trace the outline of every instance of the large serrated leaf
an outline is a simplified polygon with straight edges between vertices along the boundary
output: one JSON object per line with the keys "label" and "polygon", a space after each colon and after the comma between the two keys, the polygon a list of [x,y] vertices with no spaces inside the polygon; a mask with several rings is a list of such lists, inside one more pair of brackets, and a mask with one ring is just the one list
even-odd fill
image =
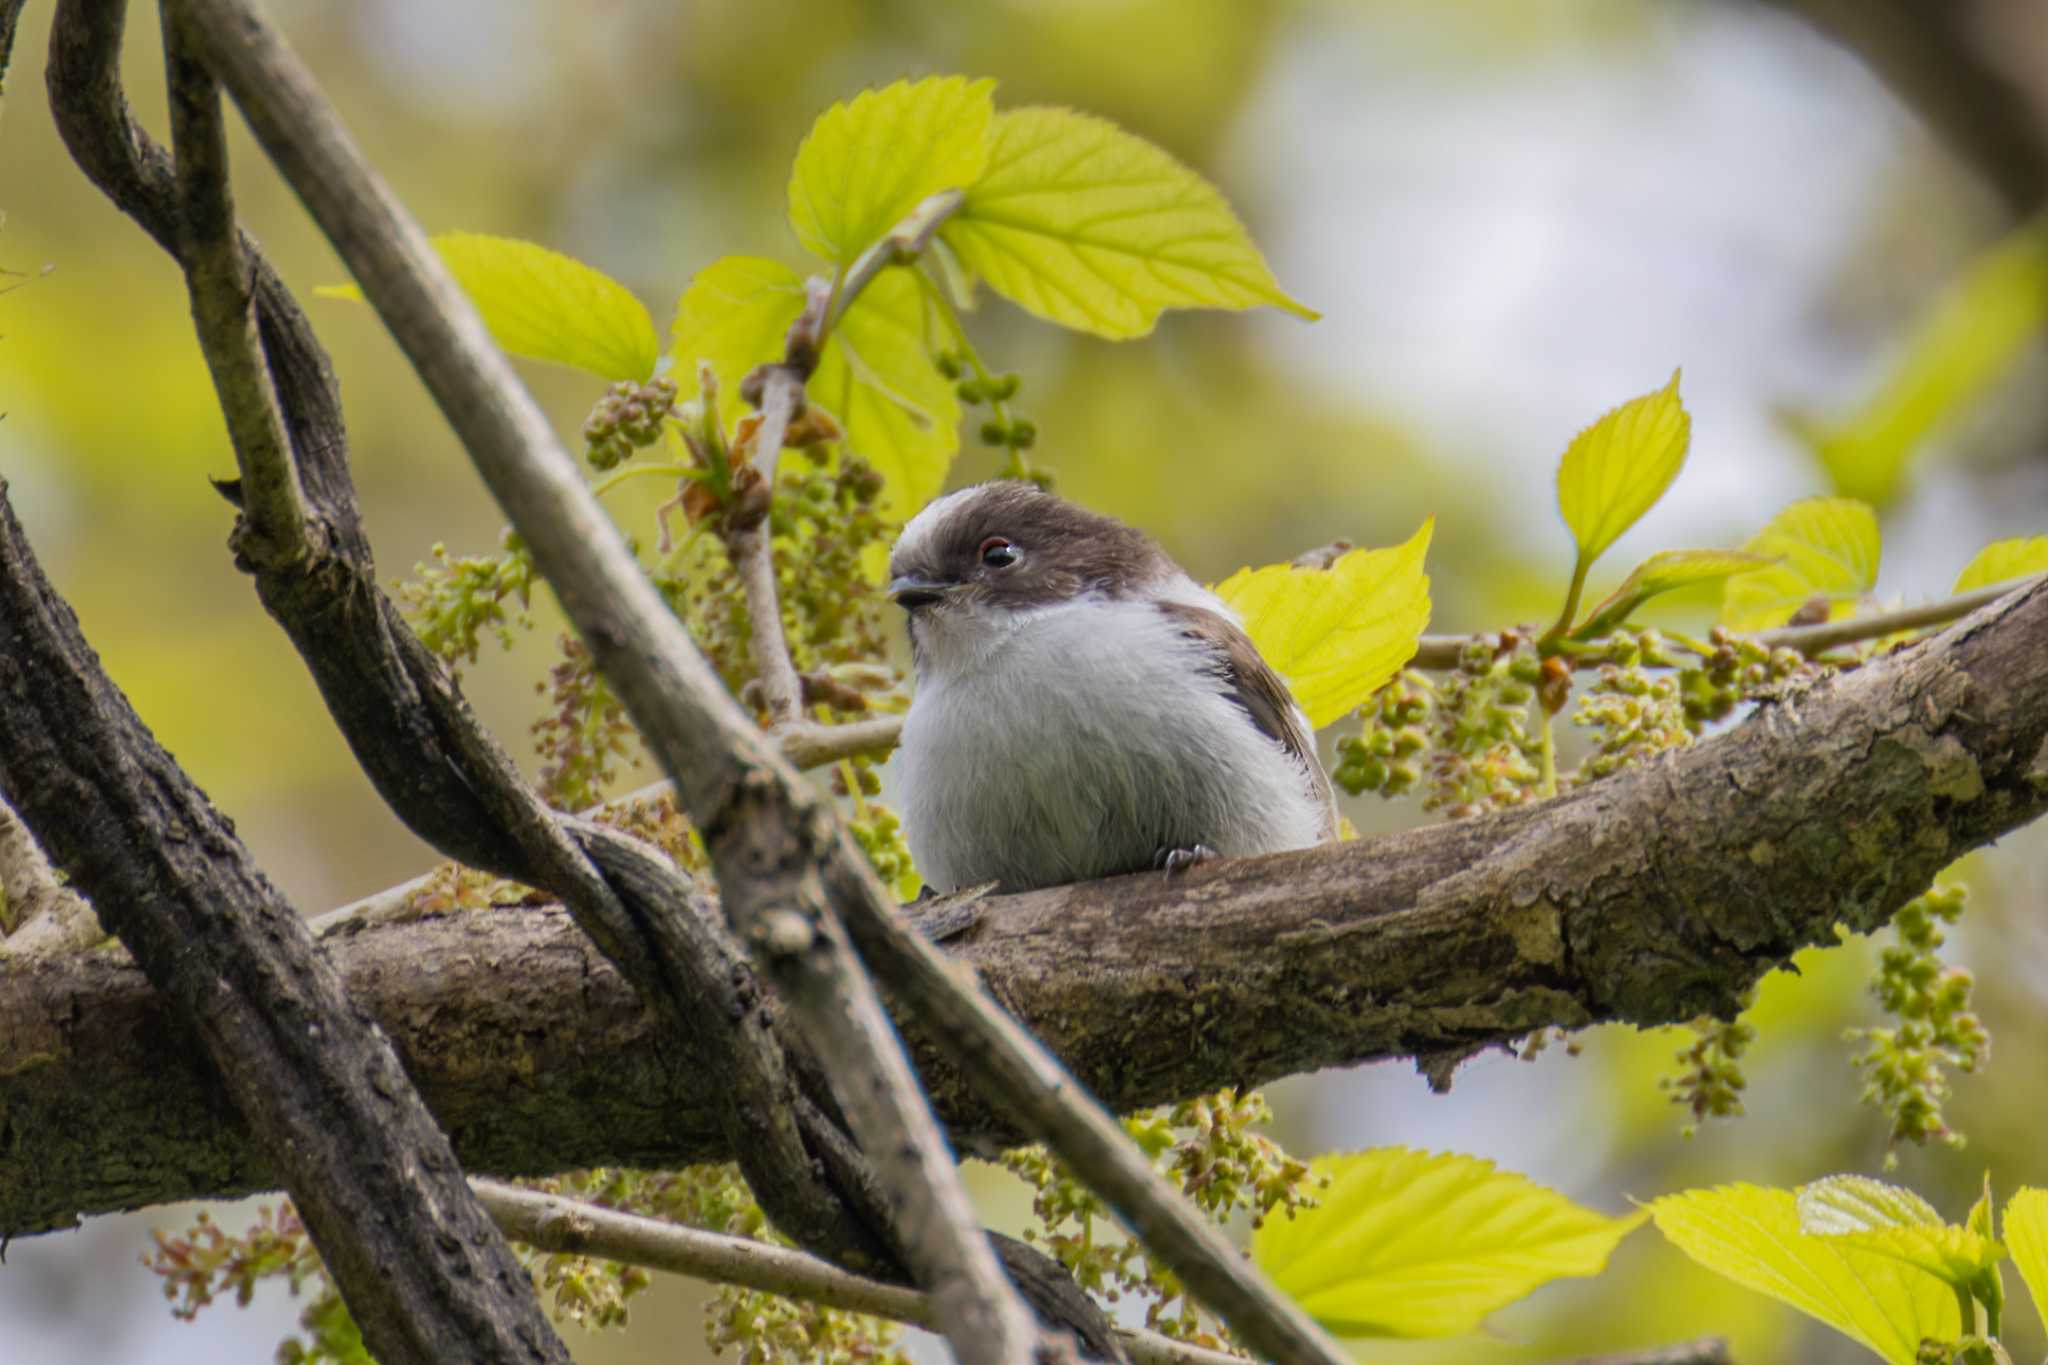
{"label": "large serrated leaf", "polygon": [[1839,1239],[1843,1244],[1902,1261],[1934,1275],[1955,1288],[1966,1289],[2006,1254],[1997,1242],[1968,1228],[1947,1224],[1930,1204],[1912,1191],[1867,1177],[1843,1174],[1814,1182],[1797,1190],[1796,1201],[1802,1232]]}
{"label": "large serrated leaf", "polygon": [[[480,314],[498,345],[510,354],[585,370],[610,380],[646,381],[652,374],[660,350],[654,324],[645,306],[626,288],[602,272],[571,257],[527,241],[475,233],[450,233],[433,236],[431,243]],[[356,285],[316,289],[321,296],[361,300]]]}
{"label": "large serrated leaf", "polygon": [[1777,561],[1768,567],[1729,578],[1724,592],[1720,623],[1734,630],[1760,630],[1782,625],[1814,598],[1822,598],[1841,610],[1869,592],[1875,584],[1881,552],[1881,539],[1874,511],[1865,503],[1851,498],[1804,499],[1785,508],[1743,548]]}
{"label": "large serrated leaf", "polygon": [[836,265],[848,265],[932,193],[972,186],[988,164],[994,81],[953,76],[898,82],[834,105],[818,118],[797,152],[788,188],[791,225],[806,248]]}
{"label": "large serrated leaf", "polygon": [[1689,445],[1690,421],[1679,395],[1679,374],[1675,371],[1665,388],[1629,401],[1603,415],[1574,439],[1560,462],[1557,479],[1560,510],[1577,543],[1580,565],[1589,565],[1659,500],[1681,469]]}
{"label": "large serrated leaf", "polygon": [[1283,293],[1240,221],[1214,186],[1162,150],[1104,120],[1061,108],[1032,107],[1003,112],[992,124],[992,151],[987,169],[942,231],[943,239],[990,288],[1041,318],[1115,340],[1146,335],[1166,308],[1202,307],[1236,309],[1272,304],[1311,320],[1318,315]]}
{"label": "large serrated leaf", "polygon": [[1827,1324],[1895,1365],[1914,1365],[1922,1338],[1954,1342],[1962,1331],[1955,1292],[1940,1279],[1911,1265],[1802,1231],[1794,1192],[1742,1184],[1685,1192],[1655,1200],[1649,1210],[1665,1237],[1703,1267],[1787,1304]]}
{"label": "large serrated leaf", "polygon": [[2048,535],[2001,540],[1988,544],[1975,555],[1959,574],[1952,588],[1952,593],[1959,594],[2001,583],[2048,573]]}
{"label": "large serrated leaf", "polygon": [[1622,624],[1636,609],[1657,595],[1694,584],[1712,581],[1770,565],[1771,560],[1743,550],[1682,549],[1656,552],[1635,567],[1613,592],[1589,612],[1586,620],[1572,632],[1578,638],[1594,639]]}
{"label": "large serrated leaf", "polygon": [[1242,569],[1214,586],[1214,591],[1241,616],[1248,634],[1267,662],[1283,676],[1316,729],[1329,724],[1365,701],[1413,657],[1431,610],[1424,565],[1434,520],[1425,521],[1408,542],[1393,548],[1351,550],[1323,569],[1284,564]]}
{"label": "large serrated leaf", "polygon": [[1642,1215],[1611,1219],[1479,1158],[1389,1148],[1317,1159],[1311,1169],[1331,1179],[1317,1207],[1288,1218],[1270,1217],[1253,1236],[1252,1258],[1305,1309],[1333,1332],[1353,1336],[1432,1337],[1472,1332],[1486,1315],[1555,1279],[1598,1274],[1617,1243],[1643,1221]]}
{"label": "large serrated leaf", "polygon": [[2004,1239],[2016,1268],[2027,1287],[2044,1328],[2048,1328],[2048,1190],[2022,1186],[2008,1202],[2003,1213]]}

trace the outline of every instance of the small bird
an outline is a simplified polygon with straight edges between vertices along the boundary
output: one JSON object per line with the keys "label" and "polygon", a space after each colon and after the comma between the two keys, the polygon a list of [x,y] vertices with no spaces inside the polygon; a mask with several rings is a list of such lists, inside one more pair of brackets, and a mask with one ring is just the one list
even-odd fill
{"label": "small bird", "polygon": [[992,881],[1014,891],[1155,868],[1176,869],[1207,855],[1238,856],[1310,846],[1336,837],[1336,810],[1306,717],[1225,603],[1194,581],[1144,533],[1022,482],[993,480],[936,499],[906,525],[891,555],[889,595],[907,611],[916,685],[899,746],[909,848],[927,884],[940,893]]}

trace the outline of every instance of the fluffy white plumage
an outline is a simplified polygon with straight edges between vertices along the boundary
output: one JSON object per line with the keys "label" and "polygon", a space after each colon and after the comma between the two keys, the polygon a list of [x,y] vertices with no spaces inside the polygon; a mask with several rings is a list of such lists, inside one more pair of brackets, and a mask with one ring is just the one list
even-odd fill
{"label": "fluffy white plumage", "polygon": [[[1292,751],[1258,725],[1233,690],[1228,659],[1160,603],[1211,612],[1241,630],[1235,614],[1136,534],[1118,527],[1157,558],[1135,581],[1086,582],[1070,596],[1051,590],[1006,598],[969,581],[949,588],[945,602],[912,613],[918,677],[900,748],[905,823],[911,851],[926,881],[941,892],[994,879],[1013,890],[1151,868],[1164,851],[1202,846],[1228,857],[1310,846],[1330,837],[1334,817],[1327,791]],[[936,501],[906,527],[893,562],[899,567],[941,562],[940,542],[961,537],[960,518],[988,515],[985,484]],[[1029,522],[1011,532],[1022,556],[1055,553],[1050,543],[1035,548]],[[1113,525],[1047,497],[1064,512]]]}

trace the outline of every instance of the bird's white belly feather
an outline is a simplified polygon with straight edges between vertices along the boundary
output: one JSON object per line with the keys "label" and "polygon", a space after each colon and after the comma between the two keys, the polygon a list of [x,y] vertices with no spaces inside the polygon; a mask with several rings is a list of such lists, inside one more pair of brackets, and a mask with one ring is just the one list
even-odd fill
{"label": "bird's white belly feather", "polygon": [[999,640],[967,649],[933,631],[923,636],[920,680],[901,740],[903,806],[911,851],[925,880],[941,891],[994,879],[1016,889],[1144,869],[1164,850],[1204,845],[1228,857],[1312,845],[1323,835],[1327,811],[1306,774],[1284,747],[1259,731],[1233,700],[1206,650],[1150,604],[1090,599],[1030,612]]}

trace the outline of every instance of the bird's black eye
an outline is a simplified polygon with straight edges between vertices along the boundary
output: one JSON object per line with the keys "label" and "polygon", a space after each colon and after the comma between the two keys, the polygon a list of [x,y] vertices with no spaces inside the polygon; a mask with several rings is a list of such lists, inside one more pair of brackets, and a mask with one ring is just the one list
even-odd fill
{"label": "bird's black eye", "polygon": [[982,542],[979,551],[979,558],[984,565],[993,568],[1006,568],[1016,563],[1021,556],[1021,552],[1011,541],[999,536],[990,536]]}

